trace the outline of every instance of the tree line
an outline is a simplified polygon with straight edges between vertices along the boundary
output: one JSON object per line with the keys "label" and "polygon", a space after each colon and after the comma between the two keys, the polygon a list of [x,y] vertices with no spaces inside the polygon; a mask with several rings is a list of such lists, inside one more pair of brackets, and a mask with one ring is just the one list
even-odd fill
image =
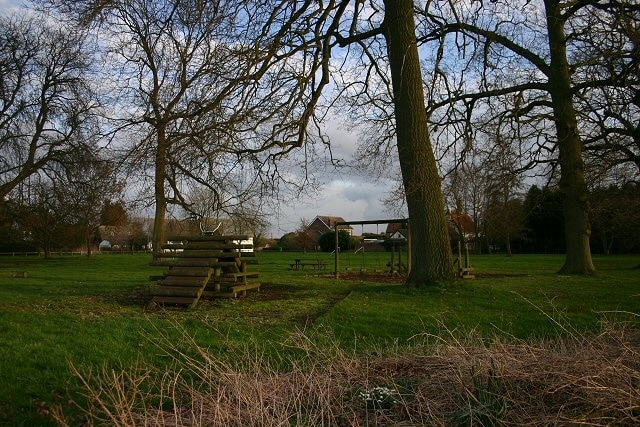
{"label": "tree line", "polygon": [[[566,249],[564,237],[563,204],[562,194],[559,189],[550,187],[540,188],[534,185],[524,194],[511,197],[507,200],[490,197],[472,232],[466,236],[466,241],[475,253],[504,253],[510,255],[520,253],[564,253]],[[601,187],[590,190],[589,195],[591,200],[589,213],[592,229],[590,244],[593,252],[606,255],[636,253],[640,250],[640,242],[637,238],[640,234],[640,213],[637,208],[640,202],[640,187],[633,182],[620,187],[616,186]],[[454,241],[460,235],[454,232]]]}
{"label": "tree line", "polygon": [[[562,198],[563,235],[566,258],[561,273],[590,274],[595,270],[591,257],[592,226],[587,175],[619,173],[624,181],[638,179],[640,145],[637,116],[640,112],[638,5],[631,1],[608,0],[433,1],[427,2],[373,0],[287,1],[115,0],[48,0],[33,4],[42,14],[0,17],[0,199],[5,206],[30,205],[66,190],[78,196],[103,176],[101,197],[116,200],[132,188],[140,205],[154,207],[153,248],[157,252],[166,239],[165,220],[169,212],[204,218],[231,214],[260,222],[267,216],[265,201],[279,196],[284,188],[298,192],[314,182],[306,166],[316,151],[331,154],[331,143],[324,130],[326,118],[338,114],[365,128],[357,153],[380,174],[396,170],[406,214],[412,219],[413,261],[407,283],[416,286],[439,283],[454,277],[443,178],[455,177],[480,145],[491,155],[482,167],[499,171],[502,202],[508,202],[515,186],[507,177],[529,170],[557,184]],[[98,203],[85,200],[83,206],[98,207]]]}

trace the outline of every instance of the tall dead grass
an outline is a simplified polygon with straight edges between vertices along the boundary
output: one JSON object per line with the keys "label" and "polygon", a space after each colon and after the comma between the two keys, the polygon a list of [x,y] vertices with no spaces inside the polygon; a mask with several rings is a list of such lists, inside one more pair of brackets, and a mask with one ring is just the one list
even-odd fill
{"label": "tall dead grass", "polygon": [[[471,335],[462,341],[446,333],[434,342],[432,335],[404,350],[385,351],[363,356],[345,350],[325,332],[322,339],[303,332],[294,333],[283,345],[288,349],[277,356],[267,355],[263,347],[249,344],[239,347],[229,343],[223,356],[200,347],[186,332],[181,343],[174,343],[162,336],[156,339],[159,350],[173,359],[172,368],[160,371],[151,366],[137,366],[127,371],[117,371],[106,368],[98,372],[80,372],[72,367],[74,375],[83,383],[90,404],[85,408],[88,424],[122,426],[353,426],[376,425],[640,425],[640,331],[617,324],[608,324],[599,335],[588,336],[572,333],[565,338],[547,342],[525,343],[486,342]],[[60,425],[67,425],[62,408],[54,415]]]}

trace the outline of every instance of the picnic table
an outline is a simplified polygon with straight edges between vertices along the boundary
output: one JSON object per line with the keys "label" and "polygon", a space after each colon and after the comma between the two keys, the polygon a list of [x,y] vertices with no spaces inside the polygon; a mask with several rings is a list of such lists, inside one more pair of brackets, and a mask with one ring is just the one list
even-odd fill
{"label": "picnic table", "polygon": [[325,261],[320,259],[298,258],[299,259],[294,259],[294,263],[290,263],[290,269],[288,270],[293,270],[298,271],[303,270],[307,266],[312,268],[316,270],[324,270],[327,265]]}

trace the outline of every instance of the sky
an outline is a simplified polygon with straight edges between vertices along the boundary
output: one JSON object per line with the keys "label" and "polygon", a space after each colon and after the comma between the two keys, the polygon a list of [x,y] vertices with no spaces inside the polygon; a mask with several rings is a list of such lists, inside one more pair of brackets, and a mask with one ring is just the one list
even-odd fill
{"label": "sky", "polygon": [[[395,214],[388,211],[382,202],[389,194],[396,184],[387,179],[379,179],[373,176],[365,174],[352,167],[346,167],[337,169],[329,164],[323,167],[315,165],[316,178],[321,182],[317,194],[304,194],[299,199],[279,205],[280,214],[271,219],[272,227],[270,234],[274,237],[279,237],[288,232],[294,231],[300,227],[302,218],[310,222],[317,216],[339,216],[348,221],[372,220],[396,218]],[[360,136],[356,127],[349,128],[338,120],[334,119],[326,123],[325,132],[330,137],[333,156],[353,166],[353,158]],[[365,232],[376,232],[376,225],[363,228]],[[359,234],[363,231],[361,227],[356,227],[353,234]]]}
{"label": "sky", "polygon": [[[299,228],[302,218],[310,222],[318,215],[340,216],[347,221],[374,220],[392,218],[393,214],[387,212],[381,201],[386,196],[391,187],[391,183],[384,181],[378,182],[374,180],[344,171],[338,171],[333,174],[328,174],[322,177],[323,184],[316,196],[304,196],[299,200],[280,206],[280,214],[271,220],[272,224],[271,236],[276,237]],[[364,231],[374,232],[376,227],[365,227]],[[354,229],[354,234],[360,234],[361,228]]]}
{"label": "sky", "polygon": [[[317,194],[306,194],[295,200],[272,207],[276,214],[270,218],[271,226],[268,235],[276,239],[286,233],[294,231],[300,227],[301,221],[305,219],[310,222],[318,215],[340,216],[347,221],[374,220],[394,217],[385,208],[381,200],[386,197],[394,184],[388,181],[377,180],[370,176],[364,176],[347,168],[338,170],[328,167],[320,170],[316,177],[320,185]],[[350,163],[352,155],[355,151],[358,137],[356,133],[334,123],[328,123],[326,133],[331,137],[333,155]],[[0,0],[0,13],[9,13],[21,4],[23,0]],[[368,226],[363,231],[376,232],[377,226]],[[360,234],[362,229],[357,227],[353,234]]]}

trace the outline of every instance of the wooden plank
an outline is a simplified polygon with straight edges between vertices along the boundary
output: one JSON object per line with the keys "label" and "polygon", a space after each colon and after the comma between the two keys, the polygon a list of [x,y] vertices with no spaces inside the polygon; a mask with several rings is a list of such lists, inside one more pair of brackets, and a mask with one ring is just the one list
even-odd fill
{"label": "wooden plank", "polygon": [[175,266],[164,275],[167,276],[182,276],[186,277],[193,276],[198,276],[202,277],[207,276],[211,274],[211,267],[195,267]]}
{"label": "wooden plank", "polygon": [[192,277],[171,276],[167,276],[162,280],[158,281],[157,284],[163,286],[171,286],[194,287],[202,287],[209,280],[209,276]]}
{"label": "wooden plank", "polygon": [[209,280],[210,285],[211,284],[217,284],[215,283],[224,284],[231,284],[237,282],[237,278],[232,276],[231,277],[221,276],[212,276]]}
{"label": "wooden plank", "polygon": [[182,259],[176,260],[171,265],[178,267],[212,267],[210,268],[223,267],[228,265],[229,261],[219,261],[215,259],[197,258],[186,258]]}
{"label": "wooden plank", "polygon": [[220,250],[193,250],[188,248],[182,252],[176,253],[174,256],[177,258],[217,258],[224,253]]}

